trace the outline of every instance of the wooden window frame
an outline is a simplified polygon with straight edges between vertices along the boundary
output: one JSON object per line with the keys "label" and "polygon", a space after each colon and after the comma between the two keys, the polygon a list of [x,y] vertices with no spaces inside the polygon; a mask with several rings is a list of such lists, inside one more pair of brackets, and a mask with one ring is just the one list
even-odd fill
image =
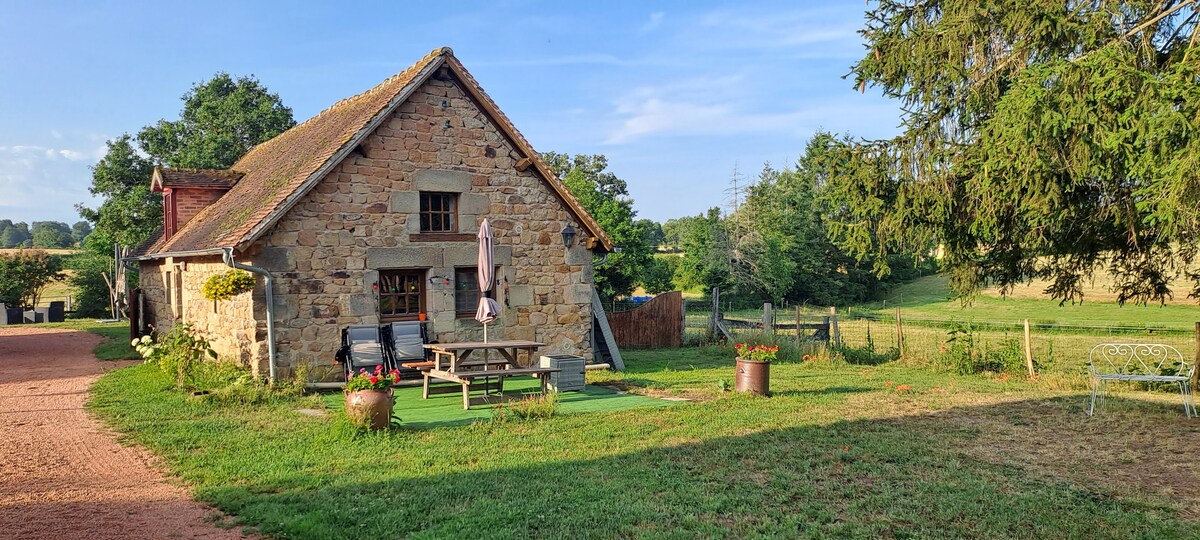
{"label": "wooden window frame", "polygon": [[[470,267],[455,267],[454,272],[454,297],[456,318],[472,318],[476,315],[479,298],[478,295],[478,267],[474,266]],[[468,311],[459,311],[458,308],[459,291],[469,291],[476,292],[476,297],[474,301],[475,306]],[[472,276],[467,287],[460,288],[459,277],[460,273],[468,273]],[[486,297],[495,299],[497,286],[493,283],[493,287],[487,292]]]}
{"label": "wooden window frame", "polygon": [[[426,313],[427,305],[427,295],[426,276],[429,269],[421,268],[402,268],[398,269],[380,269],[377,284],[377,309],[381,322],[410,321],[419,320],[420,313]],[[417,311],[413,312],[397,313],[394,307],[390,313],[384,313],[385,297],[392,298],[392,306],[399,306],[402,298],[406,306],[411,307],[411,297],[413,293],[406,291],[391,291],[393,286],[401,288],[406,284],[414,284],[418,287],[415,295],[417,299]]]}
{"label": "wooden window frame", "polygon": [[[433,234],[450,233],[457,233],[459,224],[458,205],[459,194],[451,192],[420,191],[419,196],[419,210],[420,232]],[[432,209],[436,200],[438,209]],[[444,224],[448,221],[448,227]],[[438,225],[434,226],[435,221]]]}

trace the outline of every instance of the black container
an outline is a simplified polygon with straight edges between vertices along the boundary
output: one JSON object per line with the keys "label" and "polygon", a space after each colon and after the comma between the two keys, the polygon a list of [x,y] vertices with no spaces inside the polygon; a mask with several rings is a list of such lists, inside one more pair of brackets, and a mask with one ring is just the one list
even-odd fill
{"label": "black container", "polygon": [[8,307],[6,310],[6,319],[8,324],[22,324],[24,321],[24,310],[20,308]]}
{"label": "black container", "polygon": [[65,322],[65,301],[53,301],[49,303],[48,317],[47,315],[48,322]]}

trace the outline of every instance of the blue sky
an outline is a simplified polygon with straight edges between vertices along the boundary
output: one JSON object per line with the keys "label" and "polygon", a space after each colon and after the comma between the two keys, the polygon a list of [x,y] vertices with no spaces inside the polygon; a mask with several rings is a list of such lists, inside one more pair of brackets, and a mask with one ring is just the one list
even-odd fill
{"label": "blue sky", "polygon": [[449,46],[537,150],[607,155],[611,170],[627,181],[639,216],[661,221],[723,205],[735,165],[746,179],[755,177],[765,161],[778,167],[794,162],[815,129],[873,138],[896,134],[899,108],[875,92],[859,93],[844,76],[864,50],[858,33],[866,6],[860,2],[410,2],[27,2],[0,0],[0,219],[79,221],[74,203],[99,204],[89,195],[90,168],[104,153],[104,141],[164,118],[177,120],[185,91],[219,71],[257,77],[303,121],[339,100],[372,87],[439,46]]}

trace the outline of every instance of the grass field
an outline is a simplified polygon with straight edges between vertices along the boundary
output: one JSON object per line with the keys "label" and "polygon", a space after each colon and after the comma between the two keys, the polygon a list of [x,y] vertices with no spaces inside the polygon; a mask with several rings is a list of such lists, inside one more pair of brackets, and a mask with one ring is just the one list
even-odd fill
{"label": "grass field", "polygon": [[130,346],[129,325],[128,321],[105,323],[98,322],[94,319],[70,319],[62,323],[45,323],[28,326],[40,328],[64,328],[85,331],[100,335],[105,338],[96,348],[93,352],[99,360],[132,360],[141,359],[140,355]]}
{"label": "grass field", "polygon": [[80,252],[83,250],[75,249],[53,248],[0,248],[0,255],[9,254],[13,254],[22,251],[22,249],[27,250],[35,250],[44,251],[51,255],[72,255]]}
{"label": "grass field", "polygon": [[1062,305],[1044,295],[1034,294],[1036,286],[1019,289],[1014,296],[1001,298],[995,289],[987,289],[968,304],[952,298],[944,276],[927,276],[898,287],[892,291],[887,300],[868,304],[849,310],[889,314],[898,306],[907,318],[1003,321],[1016,322],[1028,318],[1031,323],[1105,327],[1140,327],[1191,330],[1200,318],[1200,306],[1193,300],[1177,298],[1175,303],[1164,305],[1118,305],[1104,287],[1098,287],[1088,290],[1082,303]]}
{"label": "grass field", "polygon": [[[1055,375],[1057,383],[1070,388],[1084,388],[1088,352],[1095,345],[1105,342],[1163,343],[1176,347],[1185,359],[1196,358],[1195,324],[1200,320],[1200,306],[1180,304],[1156,305],[1118,305],[1112,298],[1061,305],[1057,301],[1025,291],[1023,295],[1001,298],[994,289],[985,291],[968,304],[952,298],[944,277],[928,276],[897,287],[886,301],[839,308],[839,326],[843,343],[852,347],[867,348],[882,354],[899,347],[895,316],[898,307],[903,321],[905,361],[931,366],[942,362],[953,337],[952,331],[964,332],[981,353],[1005,351],[1022,355],[1023,321],[1029,319],[1031,326],[1031,348],[1039,374]],[[697,311],[688,314],[688,327],[693,339],[699,339],[707,319],[707,312]],[[726,318],[760,322],[762,310],[739,310],[725,313]],[[730,324],[736,340],[762,339],[760,329],[740,328]],[[829,309],[810,307],[802,310],[802,322],[816,323]],[[795,307],[777,309],[776,323],[789,324],[796,320]],[[1100,297],[1105,284],[1088,291],[1088,297]],[[778,339],[787,339],[795,330],[777,330]]]}
{"label": "grass field", "polygon": [[688,397],[694,401],[661,408],[564,414],[545,420],[402,429],[364,435],[349,428],[338,414],[315,418],[294,412],[299,407],[322,407],[322,401],[302,397],[259,405],[219,404],[167,391],[169,383],[154,366],[140,365],[106,374],[94,387],[90,408],[130,440],[145,445],[201,499],[233,515],[233,521],[271,536],[294,538],[437,538],[467,536],[498,538],[723,538],[930,537],[959,538],[1193,538],[1200,507],[1200,479],[1189,457],[1200,425],[1186,420],[1172,395],[1134,393],[1111,396],[1102,416],[1084,416],[1085,395],[1049,390],[1022,381],[955,376],[895,363],[872,367],[817,362],[773,365],[771,399],[721,393],[716,381],[733,378],[732,350],[715,347],[626,352],[627,372],[589,372],[590,380],[639,393]]}

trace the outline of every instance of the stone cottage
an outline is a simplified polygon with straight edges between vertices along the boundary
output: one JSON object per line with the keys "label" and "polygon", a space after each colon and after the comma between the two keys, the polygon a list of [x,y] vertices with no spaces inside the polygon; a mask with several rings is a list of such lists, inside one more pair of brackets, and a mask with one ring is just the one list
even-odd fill
{"label": "stone cottage", "polygon": [[[571,353],[592,358],[592,262],[614,248],[608,238],[447,47],[441,48],[370,90],[337,103],[307,121],[252,149],[228,170],[155,169],[151,183],[164,199],[163,233],[138,251],[145,320],[161,330],[185,320],[209,338],[220,356],[237,359],[265,375],[274,348],[274,364],[282,376],[298,364],[329,365],[339,345],[340,329],[347,325],[425,319],[432,338],[444,343],[481,339],[481,326],[473,317],[479,294],[476,278],[478,224],[487,217],[495,234],[496,299],[504,308],[500,320],[490,326],[489,337],[544,341],[543,353]],[[229,270],[231,265],[248,265],[257,269],[255,290],[218,302],[204,300],[200,288],[211,275]]]}

